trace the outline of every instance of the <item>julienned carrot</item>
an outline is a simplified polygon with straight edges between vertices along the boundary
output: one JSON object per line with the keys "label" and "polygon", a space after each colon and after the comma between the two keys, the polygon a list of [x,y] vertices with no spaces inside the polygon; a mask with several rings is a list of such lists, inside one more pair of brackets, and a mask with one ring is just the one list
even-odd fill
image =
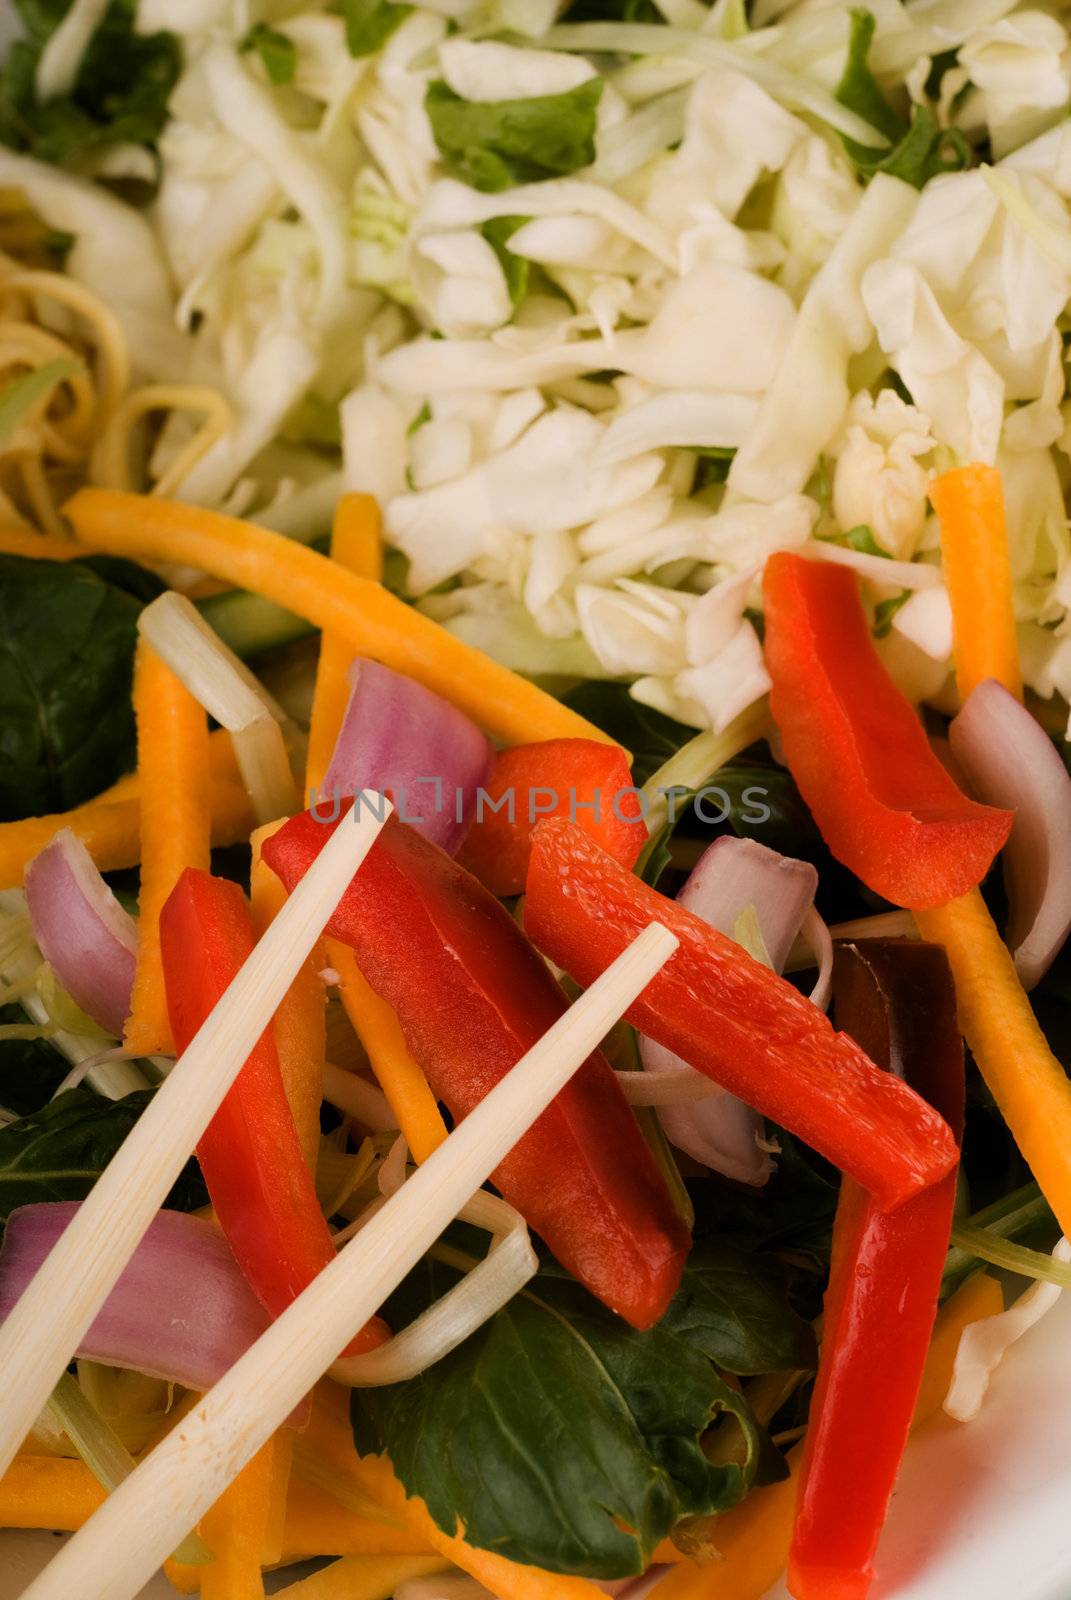
{"label": "julienned carrot", "polygon": [[[319,971],[324,962],[314,953],[307,960],[275,1014],[272,1025],[284,1086],[303,1154],[311,1171],[315,1173],[319,1149],[320,1129],[319,1113],[322,1099],[326,1045],[325,1009],[326,993]],[[260,844],[280,824],[269,824],[253,832],[250,895],[254,932],[258,940],[285,903],[287,896],[278,878],[260,861]]]}
{"label": "julienned carrot", "polygon": [[79,1460],[56,1457],[19,1454],[0,1480],[0,1528],[36,1529],[73,1531],[83,1525],[104,1500],[105,1492],[86,1466]]}
{"label": "julienned carrot", "polygon": [[446,1127],[423,1072],[411,1055],[394,1010],[371,989],[358,968],[353,951],[338,940],[326,940],[328,960],[339,976],[339,994],[348,1016],[368,1056],[374,1072],[416,1162],[422,1162],[447,1136]]}
{"label": "julienned carrot", "polygon": [[[803,1446],[801,1442],[788,1454],[789,1477],[776,1484],[753,1491],[740,1506],[717,1519],[711,1536],[722,1559],[710,1564],[681,1563],[651,1591],[656,1600],[761,1600],[785,1569],[792,1533]],[[1003,1310],[1002,1293],[996,1280],[981,1272],[968,1279],[938,1313],[912,1426],[918,1427],[938,1410],[948,1389],[960,1336],[966,1326]]]}
{"label": "julienned carrot", "polygon": [[201,1569],[200,1600],[264,1600],[264,1587],[261,1560],[272,1504],[274,1441],[269,1440],[234,1479],[202,1521],[200,1533],[215,1559]]}
{"label": "julienned carrot", "polygon": [[[21,887],[26,865],[50,841],[57,831],[67,826],[83,841],[97,867],[104,872],[137,866],[140,856],[140,808],[136,793],[116,802],[94,801],[65,812],[0,824],[0,889]],[[247,792],[236,783],[213,780],[209,788],[213,847],[245,842],[254,823]]]}
{"label": "julienned carrot", "polygon": [[938,514],[944,572],[951,602],[957,686],[961,701],[983,680],[994,677],[1021,700],[1023,691],[1016,634],[1007,528],[1001,476],[996,469],[978,462],[943,474],[930,486],[930,498]]}
{"label": "julienned carrot", "polygon": [[[355,653],[353,645],[345,638],[325,632],[321,640],[310,726],[306,771],[306,795],[319,790],[329,766],[348,702],[350,690],[347,673]],[[357,575],[379,583],[382,569],[382,552],[378,504],[368,495],[348,494],[341,497],[336,508],[331,543],[331,559]]]}
{"label": "julienned carrot", "polygon": [[328,558],[292,540],[231,517],[177,502],[101,489],[83,489],[64,507],[80,540],[93,549],[151,562],[173,562],[193,566],[235,585],[263,595],[350,643],[355,652],[365,653],[442,694],[505,743],[523,743],[551,737],[581,737],[606,740],[608,736],[538,688],[467,645],[374,582],[346,572]]}
{"label": "julienned carrot", "polygon": [[9,554],[38,559],[65,561],[87,557],[92,554],[90,550],[76,541],[57,535],[40,534],[16,528],[0,528],[0,554]]}
{"label": "julienned carrot", "polygon": [[136,653],[133,696],[137,726],[141,855],[138,953],[131,1012],[124,1039],[129,1048],[145,1055],[172,1049],[158,928],[160,912],[185,868],[210,869],[211,816],[208,731],[205,710],[143,639]]}
{"label": "julienned carrot", "polygon": [[382,1554],[416,1555],[433,1553],[433,1548],[425,1537],[404,1522],[399,1526],[364,1516],[344,1505],[325,1486],[309,1484],[296,1470],[289,1489],[283,1538],[283,1559],[288,1561],[323,1556],[352,1556]]}
{"label": "julienned carrot", "polygon": [[[327,941],[329,959],[340,976],[343,1003],[416,1160],[421,1161],[446,1137],[446,1130],[427,1081],[408,1050],[394,1012],[366,983],[349,948],[334,941]],[[306,780],[307,790],[318,789],[327,770],[349,698],[347,672],[355,652],[348,640],[325,631],[322,637],[311,721]],[[332,559],[364,579],[378,582],[383,571],[378,506],[369,496],[352,494],[341,497],[336,511],[331,544]]]}
{"label": "julienned carrot", "polygon": [[294,1600],[387,1600],[404,1581],[445,1571],[450,1564],[439,1556],[380,1555],[345,1557],[305,1579],[287,1587],[282,1593]]}
{"label": "julienned carrot", "polygon": [[1050,1049],[1015,970],[1014,963],[978,890],[938,908],[914,913],[922,938],[944,945],[954,974],[961,1030],[1019,1148],[1065,1233],[1071,1230],[1071,1080]]}

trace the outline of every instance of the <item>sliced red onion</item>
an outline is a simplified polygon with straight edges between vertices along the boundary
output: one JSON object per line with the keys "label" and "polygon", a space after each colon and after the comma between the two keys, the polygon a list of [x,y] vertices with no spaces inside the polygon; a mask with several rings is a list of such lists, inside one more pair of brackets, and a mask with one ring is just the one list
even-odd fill
{"label": "sliced red onion", "polygon": [[950,745],[974,792],[986,803],[1015,810],[1015,819],[1003,857],[1010,912],[1007,936],[1021,981],[1028,990],[1042,978],[1071,931],[1071,777],[1053,743],[1028,710],[996,680],[987,680],[975,688],[950,726]]}
{"label": "sliced red onion", "polygon": [[800,927],[800,935],[807,945],[818,971],[818,976],[809,996],[813,1004],[823,1011],[828,1009],[832,991],[833,955],[833,942],[830,929],[812,904],[805,914]]}
{"label": "sliced red onion", "polygon": [[[773,970],[780,972],[813,902],[819,876],[812,865],[786,857],[753,841],[724,836],[708,847],[677,897],[681,904],[722,932],[732,937],[738,918],[749,907],[754,908]],[[659,1106],[659,1116],[670,1143],[704,1165],[742,1182],[757,1185],[765,1183],[774,1167],[768,1151],[762,1147],[763,1121],[756,1111],[725,1091],[690,1103]],[[640,1047],[645,1068],[653,1073],[695,1071],[679,1057],[647,1038],[641,1038]]]}
{"label": "sliced red onion", "polygon": [[[269,1320],[242,1275],[221,1232],[211,1223],[180,1212],[165,1210],[157,1214],[77,1350],[79,1356],[108,1365],[136,1370],[201,1392],[211,1387],[265,1330]],[[11,1213],[0,1250],[0,1323],[6,1318],[57,1240],[80,1208],[78,1202],[48,1202],[25,1206]]]}
{"label": "sliced red onion", "polygon": [[489,773],[493,750],[484,734],[463,712],[421,684],[372,660],[359,658],[350,667],[351,696],[322,790],[324,804],[336,796],[349,797],[364,789],[391,793],[402,819],[420,826],[425,835],[452,854],[459,846],[471,819],[476,792]]}
{"label": "sliced red onion", "polygon": [[77,1006],[114,1037],[120,1038],[129,1013],[137,949],[137,927],[100,875],[84,845],[69,828],[61,829],[27,867],[23,884],[36,943]]}

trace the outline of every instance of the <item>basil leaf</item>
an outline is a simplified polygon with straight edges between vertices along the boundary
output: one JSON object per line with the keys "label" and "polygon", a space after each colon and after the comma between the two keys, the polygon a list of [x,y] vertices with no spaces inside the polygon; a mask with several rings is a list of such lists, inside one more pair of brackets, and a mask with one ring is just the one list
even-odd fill
{"label": "basil leaf", "polygon": [[[654,1547],[683,1517],[709,1514],[737,1503],[755,1477],[762,1439],[743,1397],[723,1382],[699,1344],[713,1336],[714,1314],[690,1314],[696,1337],[674,1331],[671,1319],[642,1334],[630,1329],[560,1270],[549,1266],[519,1295],[456,1350],[412,1381],[353,1393],[352,1414],[357,1445],[361,1451],[386,1451],[409,1493],[421,1496],[439,1527],[453,1534],[461,1522],[468,1542],[520,1562],[601,1580],[643,1572]],[[457,1275],[428,1259],[385,1307],[392,1324],[401,1327],[455,1281]],[[747,1443],[744,1463],[711,1464],[701,1450],[700,1437],[720,1410],[737,1416]]]}
{"label": "basil leaf", "polygon": [[297,57],[296,47],[292,39],[264,23],[259,23],[250,28],[242,40],[239,47],[242,52],[256,51],[272,85],[286,85],[292,82],[295,74]]}
{"label": "basil leaf", "polygon": [[85,155],[119,143],[153,145],[166,121],[168,99],[181,71],[182,57],[178,38],[166,31],[143,36],[135,31],[136,0],[113,0],[85,50],[71,93],[40,103],[36,97],[35,74],[43,48],[69,9],[69,0],[15,0],[29,38],[12,44],[0,75],[0,141],[56,164],[75,163]]}
{"label": "basil leaf", "polygon": [[776,1263],[723,1240],[711,1240],[694,1249],[683,1276],[681,1287],[661,1325],[696,1346],[721,1368],[742,1377],[783,1370],[813,1370],[818,1362],[814,1330],[789,1304],[782,1275]]}
{"label": "basil leaf", "polygon": [[346,26],[347,47],[351,55],[358,58],[376,53],[412,10],[412,5],[392,3],[388,0],[342,0],[342,11]]}
{"label": "basil leaf", "polygon": [[[22,1117],[38,1110],[47,1103],[70,1069],[70,1063],[45,1039],[0,1039],[0,1105]],[[24,1025],[30,1020],[18,1004],[0,1007],[0,1025]]]}
{"label": "basil leaf", "polygon": [[[19,1206],[45,1201],[84,1199],[133,1127],[152,1096],[153,1090],[138,1091],[118,1101],[107,1101],[82,1088],[75,1088],[31,1115],[0,1128],[0,1224]],[[207,1194],[195,1162],[189,1162],[164,1204],[173,1208],[191,1210],[207,1203]]]}
{"label": "basil leaf", "polygon": [[970,161],[970,146],[958,130],[940,128],[928,107],[913,106],[910,123],[905,122],[884,97],[870,69],[868,59],[876,24],[873,13],[862,9],[852,9],[848,53],[844,72],[836,91],[836,98],[886,136],[892,148],[883,152],[844,137],[843,142],[850,159],[866,179],[882,171],[921,189],[934,175],[963,168]]}
{"label": "basil leaf", "polygon": [[604,84],[597,76],[564,93],[493,102],[476,102],[462,99],[441,79],[430,83],[424,102],[441,157],[454,176],[483,192],[498,192],[520,184],[566,175],[592,163],[595,158],[596,113]]}
{"label": "basil leaf", "polygon": [[140,600],[81,563],[58,563],[0,554],[0,724],[4,759],[0,766],[0,821],[68,809],[95,795],[134,765],[135,735],[130,688]]}

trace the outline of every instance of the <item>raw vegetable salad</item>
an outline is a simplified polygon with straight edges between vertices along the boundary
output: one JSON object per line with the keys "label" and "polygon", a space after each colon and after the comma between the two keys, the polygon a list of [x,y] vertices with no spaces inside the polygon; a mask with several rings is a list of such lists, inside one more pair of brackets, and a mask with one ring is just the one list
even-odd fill
{"label": "raw vegetable salad", "polygon": [[[784,1572],[795,1600],[865,1597],[908,1434],[941,1410],[969,1426],[1006,1349],[1071,1285],[1071,841],[1067,322],[1071,293],[1071,44],[1061,8],[985,0],[875,0],[869,7],[745,0],[341,0],[15,0],[0,96],[0,1366],[23,1373],[0,1403],[0,1528],[81,1531],[26,1594],[132,1597],[159,1563],[178,1592],[254,1600],[282,1581],[296,1600],[642,1600],[759,1600]],[[523,1086],[604,994],[612,1027],[595,1054],[577,1051],[549,1105]],[[199,1512],[173,1531],[150,1486],[200,1438]],[[494,1116],[515,1132],[454,1201],[466,1121],[492,1146]],[[396,1271],[360,1313],[360,1272],[394,1222]],[[272,1343],[272,1328],[294,1329],[292,1386]]]}

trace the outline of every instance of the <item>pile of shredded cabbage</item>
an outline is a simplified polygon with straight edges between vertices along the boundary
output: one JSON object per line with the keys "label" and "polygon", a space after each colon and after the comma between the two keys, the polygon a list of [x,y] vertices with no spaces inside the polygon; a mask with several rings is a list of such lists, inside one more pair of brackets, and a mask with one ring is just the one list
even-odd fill
{"label": "pile of shredded cabbage", "polygon": [[[770,551],[804,546],[859,568],[885,659],[906,692],[940,705],[950,691],[950,618],[926,487],[933,472],[968,459],[999,463],[1006,487],[1025,678],[1040,695],[1071,697],[1071,568],[1064,496],[1071,446],[1064,354],[1071,280],[1071,45],[1059,11],[998,0],[872,0],[871,80],[903,119],[924,110],[966,164],[915,187],[878,169],[887,142],[859,100],[841,95],[854,23],[848,5],[816,2],[655,0],[663,23],[603,22],[584,30],[550,0],[438,0],[420,5],[252,5],[235,0],[141,0],[139,26],[180,31],[187,58],[160,147],[163,177],[150,221],[178,294],[143,340],[159,374],[223,386],[240,420],[184,480],[183,496],[297,527],[345,487],[378,495],[410,596],[454,632],[529,674],[626,678],[636,698],[693,726],[719,729],[765,692],[759,575]],[[122,315],[126,295],[145,336],[147,283],[131,256],[104,287]],[[584,165],[539,140],[565,147],[594,105],[593,135]],[[280,83],[248,30],[258,21],[289,61]],[[486,155],[509,101],[513,167]],[[181,448],[182,423],[170,423],[157,451]],[[176,355],[174,318],[195,350]],[[476,130],[462,150],[450,119]]]}

